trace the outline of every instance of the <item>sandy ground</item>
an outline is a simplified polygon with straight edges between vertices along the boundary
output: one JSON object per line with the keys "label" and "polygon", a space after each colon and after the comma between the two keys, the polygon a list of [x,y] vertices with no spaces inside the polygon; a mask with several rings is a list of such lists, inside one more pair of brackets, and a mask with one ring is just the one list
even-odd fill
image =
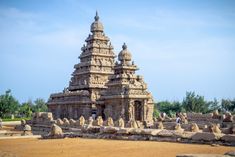
{"label": "sandy ground", "polygon": [[214,147],[209,145],[185,144],[174,143],[162,142],[138,141],[123,141],[113,140],[91,139],[87,139],[75,138],[71,139],[65,139],[44,140],[36,139],[14,139],[0,140],[0,152],[8,152],[16,157],[79,157],[126,157],[124,156],[132,157],[152,157],[156,156],[161,157],[174,157],[178,154],[187,153],[198,153],[223,154],[228,151],[235,150],[235,147],[231,147],[219,146]]}

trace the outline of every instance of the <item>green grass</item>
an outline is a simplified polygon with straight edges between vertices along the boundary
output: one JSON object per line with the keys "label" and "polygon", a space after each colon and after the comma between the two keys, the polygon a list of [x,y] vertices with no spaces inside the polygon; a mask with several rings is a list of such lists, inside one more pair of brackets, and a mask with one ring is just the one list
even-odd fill
{"label": "green grass", "polygon": [[30,118],[15,118],[13,119],[9,118],[5,118],[1,119],[4,121],[2,122],[13,121],[19,121],[23,119],[26,120],[30,120],[32,118],[28,117]]}

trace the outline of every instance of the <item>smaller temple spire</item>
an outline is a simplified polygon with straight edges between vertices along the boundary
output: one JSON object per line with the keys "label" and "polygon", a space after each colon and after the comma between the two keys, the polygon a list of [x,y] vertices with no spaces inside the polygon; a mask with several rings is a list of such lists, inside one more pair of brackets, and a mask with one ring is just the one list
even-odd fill
{"label": "smaller temple spire", "polygon": [[98,11],[96,11],[96,16],[94,17],[95,21],[98,21],[99,20]]}
{"label": "smaller temple spire", "polygon": [[122,47],[123,50],[127,49],[127,46],[125,42],[124,43]]}

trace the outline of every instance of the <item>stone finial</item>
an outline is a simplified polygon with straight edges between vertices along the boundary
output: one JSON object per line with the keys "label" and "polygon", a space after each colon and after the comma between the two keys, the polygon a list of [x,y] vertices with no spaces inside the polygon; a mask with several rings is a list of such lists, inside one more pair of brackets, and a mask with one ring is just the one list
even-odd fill
{"label": "stone finial", "polygon": [[127,46],[125,42],[124,43],[122,47],[123,50],[126,50],[127,48]]}
{"label": "stone finial", "polygon": [[98,11],[96,11],[96,16],[94,17],[95,21],[98,21],[99,20]]}
{"label": "stone finial", "polygon": [[107,126],[114,126],[113,119],[110,117],[108,117],[107,124]]}

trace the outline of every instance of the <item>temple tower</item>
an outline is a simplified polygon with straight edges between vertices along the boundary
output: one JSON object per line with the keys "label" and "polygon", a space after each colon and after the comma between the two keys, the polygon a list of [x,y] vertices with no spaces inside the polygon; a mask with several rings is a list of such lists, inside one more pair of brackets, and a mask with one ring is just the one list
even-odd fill
{"label": "temple tower", "polygon": [[135,71],[139,69],[137,67],[134,63],[131,58],[131,54],[128,50],[125,42],[122,47],[122,51],[119,53],[118,58],[119,62],[116,62],[114,69],[114,73],[107,84],[108,88],[102,97],[103,101],[104,99],[105,109],[104,113],[106,117],[112,116],[115,121],[120,117],[121,117],[127,121],[134,120],[148,123],[152,123],[153,109],[153,101],[152,96],[147,90],[147,84],[143,81],[143,77],[135,74]]}

